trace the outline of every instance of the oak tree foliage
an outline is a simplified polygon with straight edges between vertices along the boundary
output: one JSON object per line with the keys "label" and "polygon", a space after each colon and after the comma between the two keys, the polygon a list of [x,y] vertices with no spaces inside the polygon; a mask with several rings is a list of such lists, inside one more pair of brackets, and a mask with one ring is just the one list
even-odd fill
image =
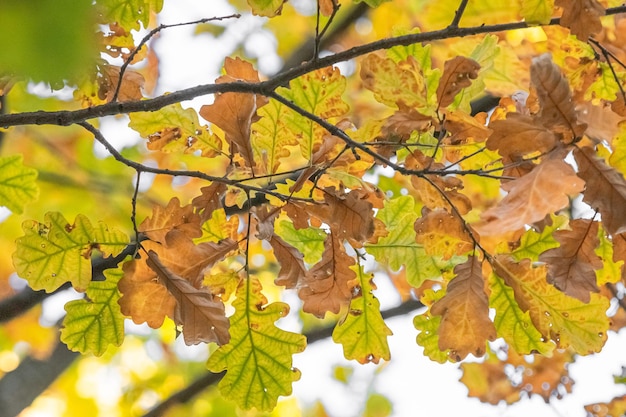
{"label": "oak tree foliage", "polygon": [[[0,34],[20,40],[0,53],[0,130],[4,155],[0,156],[0,203],[10,211],[3,223],[0,287],[5,328],[0,336],[0,351],[11,352],[18,341],[27,340],[35,357],[46,359],[59,335],[48,328],[46,338],[31,335],[41,312],[28,308],[57,290],[72,287],[82,298],[67,302],[60,327],[60,339],[70,350],[112,361],[134,345],[124,320],[155,329],[150,340],[161,344],[165,362],[175,361],[168,346],[178,336],[188,345],[207,344],[209,354],[202,386],[217,384],[221,395],[243,409],[273,410],[301,376],[292,359],[304,350],[317,325],[331,326],[327,337],[341,345],[346,358],[363,364],[394,360],[387,341],[393,336],[377,297],[396,298],[424,307],[412,314],[416,342],[432,361],[459,362],[470,395],[488,403],[512,403],[532,394],[549,401],[572,390],[567,366],[579,355],[599,354],[609,336],[626,325],[623,280],[626,257],[626,22],[621,2],[609,0],[436,1],[308,0],[297,6],[283,0],[231,0],[235,14],[207,16],[192,22],[168,22],[161,0],[97,0],[64,7],[48,0],[41,9],[15,1],[0,5]],[[283,70],[262,69],[262,62],[240,48],[224,58],[221,75],[205,84],[157,95],[160,64],[171,57],[158,55],[158,36],[183,26],[196,28],[196,36],[219,37],[245,15],[277,39],[277,52],[286,62]],[[195,395],[173,397],[180,385],[159,388],[155,416]],[[625,397],[586,407],[592,416],[623,414]],[[107,129],[112,119],[139,142],[122,147]],[[18,294],[12,274],[24,279],[31,289]],[[392,294],[380,294],[375,282],[390,279]],[[299,328],[286,330],[279,319],[298,318]],[[3,372],[20,372],[19,360],[12,368],[0,359]],[[521,384],[507,369],[523,370]],[[34,302],[19,304],[29,293]],[[119,400],[135,407],[132,397]]]}

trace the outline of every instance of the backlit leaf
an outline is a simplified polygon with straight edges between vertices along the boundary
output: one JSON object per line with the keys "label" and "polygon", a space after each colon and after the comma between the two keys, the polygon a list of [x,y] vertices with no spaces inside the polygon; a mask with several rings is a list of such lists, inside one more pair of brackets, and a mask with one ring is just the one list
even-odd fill
{"label": "backlit leaf", "polygon": [[365,245],[367,252],[373,255],[377,261],[388,266],[394,270],[398,270],[405,265],[407,281],[414,287],[419,287],[425,280],[436,279],[441,276],[441,272],[432,258],[428,256],[423,246],[417,243],[415,239],[416,235],[413,225],[417,217],[415,205],[413,198],[409,196],[402,196],[388,201],[383,209],[379,210],[376,217],[384,223],[388,232],[386,236],[379,238],[376,243],[369,243]]}
{"label": "backlit leaf", "polygon": [[465,255],[474,248],[474,243],[472,239],[458,217],[442,209],[438,209],[433,211],[429,211],[416,221],[414,227],[416,234],[416,242],[424,246],[427,254],[431,256],[441,256],[445,261],[456,255]]}
{"label": "backlit leaf", "polygon": [[219,384],[220,393],[236,402],[241,408],[248,409],[254,407],[263,411],[273,409],[279,396],[292,394],[292,382],[300,379],[300,371],[292,366],[292,355],[303,351],[306,345],[306,338],[302,335],[283,330],[275,326],[274,322],[289,313],[289,306],[281,301],[266,305],[267,301],[261,292],[261,285],[256,278],[248,278],[243,281],[238,290],[233,305],[236,311],[230,319],[230,342],[222,346],[209,357],[207,368],[213,372],[228,371]]}
{"label": "backlit leaf", "polygon": [[515,258],[519,261],[525,258],[527,258],[533,261],[538,261],[541,254],[550,249],[558,247],[559,243],[554,236],[554,232],[566,226],[568,222],[568,218],[563,215],[556,216],[551,214],[551,225],[544,225],[543,229],[539,232],[532,229],[527,230],[520,239],[519,245],[512,253]]}
{"label": "backlit leaf", "polygon": [[304,303],[302,307],[303,311],[313,314],[322,319],[327,312],[337,313],[350,302],[356,276],[354,271],[351,267],[355,263],[353,258],[346,253],[342,240],[333,233],[329,233],[326,238],[322,259],[308,271],[298,290],[298,294]]}
{"label": "backlit leaf", "polygon": [[440,108],[446,107],[452,103],[456,95],[463,89],[471,85],[471,80],[476,79],[481,66],[476,61],[464,57],[458,56],[445,62],[443,74],[442,74],[437,91],[437,96]]}
{"label": "backlit leaf", "polygon": [[496,274],[503,279],[506,284],[512,288],[517,302],[522,311],[527,311],[534,325],[544,338],[551,339],[556,343],[558,348],[565,348],[570,347],[580,354],[587,354],[600,351],[606,340],[609,320],[606,314],[609,304],[609,299],[597,294],[591,294],[589,303],[584,303],[577,299],[568,296],[547,283],[545,267],[532,267],[529,260],[514,262],[512,258],[506,255],[498,255],[492,263]]}
{"label": "backlit leaf", "polygon": [[332,337],[335,342],[343,345],[344,355],[349,360],[355,359],[360,363],[378,363],[380,359],[387,361],[391,358],[387,339],[392,333],[385,323],[381,315],[379,302],[373,293],[376,288],[372,280],[372,275],[365,273],[360,265],[354,265],[350,268],[356,273],[357,286],[355,287],[356,293],[351,299],[349,308],[345,316],[335,327]]}
{"label": "backlit leaf", "polygon": [[192,153],[198,150],[206,157],[214,157],[222,152],[222,142],[216,135],[208,131],[206,125],[201,125],[195,110],[191,108],[185,109],[178,103],[150,113],[140,112],[131,114],[129,126],[142,136],[148,139],[147,145],[148,149],[172,153],[179,153],[183,152]]}
{"label": "backlit leaf", "polygon": [[36,183],[38,173],[34,169],[26,167],[22,165],[22,155],[14,155],[0,158],[0,205],[5,206],[14,213],[19,214],[23,213],[24,206],[37,199],[39,193],[39,189]]}
{"label": "backlit leaf", "polygon": [[605,14],[604,8],[597,0],[556,0],[555,3],[558,6],[563,8],[563,13],[560,22],[561,25],[569,28],[572,34],[576,35],[581,40],[585,42],[590,35],[599,33],[602,28],[600,17]]}
{"label": "backlit leaf", "polygon": [[107,20],[111,22],[116,22],[122,27],[128,30],[138,30],[142,27],[138,23],[142,23],[144,28],[147,28],[150,18],[151,13],[156,13],[160,12],[163,6],[163,0],[97,0],[97,4],[99,5]]}
{"label": "backlit leaf", "polygon": [[[431,314],[430,308],[428,310],[415,316],[413,322],[414,327],[420,332],[416,338],[416,343],[424,349],[424,355],[428,357],[432,360],[440,363],[444,363],[455,358],[449,355],[449,350],[441,350],[439,346],[439,328],[443,317]],[[425,306],[430,307],[435,302],[445,295],[445,291],[439,291],[435,292],[429,288],[424,293],[420,300]]]}
{"label": "backlit leaf", "polygon": [[470,352],[477,357],[484,355],[487,340],[492,341],[496,339],[496,330],[489,317],[488,298],[484,291],[484,281],[482,273],[482,265],[476,257],[470,256],[468,261],[457,266],[454,270],[455,276],[447,286],[446,294],[439,300],[433,304],[430,310],[431,314],[443,317],[439,329],[439,346],[441,350],[449,350],[449,355],[456,361],[463,360]]}
{"label": "backlit leaf", "polygon": [[550,20],[554,11],[554,0],[523,0],[522,2],[521,15],[528,24],[547,24]]}
{"label": "backlit leaf", "polygon": [[106,226],[96,229],[84,215],[78,215],[73,224],[69,224],[61,214],[56,212],[50,212],[45,215],[44,222],[30,221],[24,222],[22,227],[25,235],[17,239],[17,245],[16,250],[13,254],[13,261],[17,274],[27,280],[32,288],[38,290],[42,289],[48,292],[52,292],[68,280],[77,291],[85,291],[92,278],[91,257],[93,250],[99,250],[103,256],[117,255],[125,248],[129,241],[125,234],[116,230],[108,230]]}
{"label": "backlit leaf", "polygon": [[626,231],[626,210],[614,210],[615,207],[626,207],[626,182],[622,174],[613,168],[606,164],[603,160],[596,156],[594,150],[588,147],[574,149],[574,156],[579,168],[578,175],[587,182],[583,195],[583,200],[593,208],[598,210],[602,216],[602,223],[606,230],[612,234],[620,234]]}
{"label": "backlit leaf", "polygon": [[588,219],[576,219],[569,222],[570,230],[563,230],[555,231],[553,235],[560,244],[557,248],[550,249],[540,255],[539,260],[547,263],[547,281],[565,293],[586,303],[590,301],[590,292],[599,292],[596,280],[596,271],[602,267],[602,261],[595,251],[599,243],[598,236],[598,223]]}
{"label": "backlit leaf", "polygon": [[283,5],[287,0],[248,0],[248,4],[249,4],[252,10],[253,14],[261,16],[272,17],[280,15]]}
{"label": "backlit leaf", "polygon": [[89,353],[100,356],[105,352],[109,345],[120,346],[124,339],[124,317],[121,312],[118,303],[120,296],[117,284],[123,275],[121,268],[104,270],[105,281],[91,281],[86,290],[87,299],[75,300],[66,303],[65,308],[66,313],[61,331],[61,341],[67,344],[70,350],[77,351],[84,354]]}
{"label": "backlit leaf", "polygon": [[326,233],[320,229],[311,227],[300,229],[295,229],[292,223],[286,220],[281,220],[277,222],[275,233],[282,238],[288,243],[298,249],[304,256],[304,261],[310,264],[316,263],[320,260],[324,249],[324,243],[326,239]]}
{"label": "backlit leaf", "polygon": [[161,263],[156,252],[150,251],[146,260],[147,265],[154,271],[176,301],[176,307],[174,313],[174,319],[177,325],[182,327],[182,331],[186,345],[197,344],[201,342],[209,343],[215,342],[221,345],[228,343],[230,336],[228,330],[228,321],[225,315],[225,310],[223,302],[202,287],[196,288],[191,282],[172,273]]}

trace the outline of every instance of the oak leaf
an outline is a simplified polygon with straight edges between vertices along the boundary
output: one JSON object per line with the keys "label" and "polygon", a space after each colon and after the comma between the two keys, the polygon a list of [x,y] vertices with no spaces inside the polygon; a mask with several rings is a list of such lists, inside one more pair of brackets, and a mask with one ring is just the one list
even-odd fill
{"label": "oak leaf", "polygon": [[[152,328],[157,328],[161,326],[165,317],[174,318],[176,300],[169,292],[157,274],[146,263],[147,258],[144,256],[124,264],[124,277],[119,281],[119,286],[122,296],[119,302],[124,315],[130,316],[135,323],[139,324],[145,322]],[[151,241],[142,242],[142,246],[147,252],[154,251],[158,256],[161,263],[172,273],[185,279],[194,287],[198,289],[202,285],[205,271],[211,266],[238,248],[238,243],[228,238],[219,243],[205,242],[195,245],[191,239],[179,231],[174,230],[167,234],[163,244]]]}
{"label": "oak leaf", "polygon": [[38,172],[34,169],[26,167],[22,164],[23,158],[21,155],[13,155],[0,158],[0,204],[17,214],[22,214],[26,205],[36,200],[39,194],[39,189],[36,182]]}
{"label": "oak leaf", "polygon": [[569,376],[567,365],[574,361],[574,354],[568,350],[557,350],[552,353],[550,357],[538,355],[534,355],[531,362],[524,360],[519,361],[523,364],[522,380],[520,385],[527,393],[541,396],[546,403],[553,398],[562,399],[564,393],[571,393],[574,381]]}
{"label": "oak leaf", "polygon": [[614,235],[626,232],[626,210],[619,209],[619,207],[626,207],[626,182],[622,174],[608,165],[598,157],[591,147],[575,148],[573,154],[579,168],[578,176],[587,182],[583,195],[583,200],[593,208],[599,211],[602,217],[602,224],[609,233]]}
{"label": "oak leaf", "polygon": [[456,255],[465,255],[474,248],[474,243],[471,237],[465,228],[459,217],[449,213],[443,209],[437,209],[432,211],[427,212],[415,222],[414,228],[416,232],[416,242],[424,246],[427,254],[431,256],[441,256],[445,261]]}
{"label": "oak leaf", "polygon": [[[267,99],[261,96],[242,93],[224,93],[216,95],[214,104],[201,106],[200,115],[223,130],[227,141],[231,146],[231,151],[236,151],[242,156],[247,166],[252,168],[256,165],[250,140],[252,122],[257,121],[257,109],[266,104]],[[240,81],[247,82],[259,82],[258,74],[253,68],[251,64],[240,59],[227,57],[225,61],[224,68],[226,74],[218,78],[216,82],[221,83]]]}
{"label": "oak leaf", "polygon": [[572,34],[577,36],[579,40],[585,42],[593,34],[598,34],[602,29],[602,25],[600,19],[605,13],[604,7],[596,0],[556,0],[555,5],[560,7],[564,10],[560,20],[561,25],[569,28]]}
{"label": "oak leaf", "polygon": [[577,113],[572,99],[569,85],[559,68],[552,60],[550,54],[544,54],[532,60],[531,69],[531,81],[535,87],[541,107],[541,111],[537,118],[539,122],[559,135],[561,141],[565,143],[569,143],[582,136],[586,129],[586,125],[577,122]]}
{"label": "oak leaf", "polygon": [[281,14],[283,5],[287,0],[248,0],[248,3],[250,6],[254,15],[269,17],[273,17]]}
{"label": "oak leaf", "polygon": [[356,276],[354,270],[350,268],[355,263],[353,258],[347,254],[343,245],[343,240],[333,233],[329,233],[325,241],[322,259],[309,270],[302,281],[297,294],[303,301],[302,310],[318,317],[323,318],[327,312],[337,313],[350,302]]}
{"label": "oak leaf", "polygon": [[379,302],[372,292],[376,287],[372,280],[372,275],[365,273],[360,265],[355,265],[350,268],[356,273],[357,286],[353,289],[356,294],[352,297],[349,308],[345,315],[334,328],[332,336],[334,342],[343,344],[344,356],[349,360],[354,359],[363,364],[371,362],[377,363],[382,359],[386,361],[390,360],[390,352],[387,339],[392,333],[385,323],[381,314]]}
{"label": "oak leaf", "polygon": [[225,315],[225,308],[221,299],[213,296],[207,289],[197,288],[189,281],[173,273],[161,263],[157,253],[149,250],[146,263],[155,273],[176,301],[176,306],[174,312],[174,320],[177,325],[181,326],[184,339],[187,345],[215,342],[221,345],[228,343],[230,336],[228,331],[229,323]]}
{"label": "oak leaf", "polygon": [[437,97],[440,108],[445,108],[453,102],[456,95],[463,89],[471,85],[471,80],[476,79],[481,66],[472,59],[460,56],[457,56],[444,62],[444,70],[439,82],[437,90]]}
{"label": "oak leaf", "polygon": [[200,188],[201,194],[192,200],[192,206],[194,207],[194,211],[199,214],[202,223],[209,219],[214,211],[222,207],[222,203],[221,199],[227,190],[226,184],[215,182],[210,185]]}
{"label": "oak leaf", "polygon": [[446,294],[431,306],[431,314],[442,316],[439,332],[439,346],[441,350],[450,350],[449,355],[456,361],[460,361],[471,353],[478,357],[484,356],[487,340],[492,341],[496,339],[496,331],[494,325],[489,317],[489,311],[488,298],[484,290],[484,282],[481,263],[476,257],[470,256],[466,262],[457,266],[454,270],[455,276],[448,285]]}
{"label": "oak leaf", "polygon": [[[123,75],[121,84],[117,98],[118,101],[130,101],[143,99],[143,95],[141,90],[145,83],[144,77],[137,71],[127,68]],[[117,87],[120,82],[120,67],[112,65],[105,65],[101,67],[102,69],[102,75],[98,80],[98,95],[100,99],[108,102],[112,101]]]}
{"label": "oak leaf", "polygon": [[193,205],[181,206],[178,197],[173,197],[165,208],[155,204],[153,208],[152,216],[145,219],[138,227],[138,231],[143,233],[150,239],[157,242],[164,242],[167,234],[172,230],[179,230],[187,236],[193,238],[203,235],[200,228],[200,216],[194,212]]}
{"label": "oak leaf", "polygon": [[585,409],[590,417],[604,417],[621,416],[626,414],[626,395],[622,395],[613,398],[612,400],[607,403],[597,403],[585,405]]}
{"label": "oak leaf", "polygon": [[233,305],[235,312],[230,319],[230,330],[231,338],[229,343],[218,348],[208,359],[207,368],[213,372],[221,372],[227,370],[226,374],[219,384],[220,392],[226,397],[236,401],[238,406],[247,409],[254,407],[259,410],[268,411],[274,408],[279,396],[292,394],[292,383],[300,378],[300,371],[293,367],[292,355],[303,351],[306,345],[305,336],[278,328],[273,322],[288,314],[290,305],[277,301],[266,306],[267,300],[261,292],[261,285],[257,278],[249,277],[242,281],[237,291]]}
{"label": "oak leaf", "polygon": [[497,205],[482,213],[481,217],[483,222],[472,226],[482,235],[497,235],[512,231],[523,229],[525,225],[539,221],[547,215],[555,212],[569,205],[569,196],[575,195],[583,190],[584,182],[577,177],[572,167],[561,159],[545,159],[528,174],[509,183],[509,192]]}
{"label": "oak leaf", "polygon": [[508,405],[520,400],[520,391],[513,385],[504,369],[508,364],[500,360],[495,355],[491,355],[488,359],[482,363],[470,362],[462,363],[460,366],[463,374],[460,380],[469,390],[468,395],[479,399],[484,402],[496,405],[504,400]]}
{"label": "oak leaf", "polygon": [[382,134],[386,140],[393,140],[400,139],[399,143],[406,142],[413,132],[425,132],[433,125],[433,118],[419,112],[415,109],[406,105],[401,101],[398,105],[398,110],[392,115],[384,121],[384,124],[381,129]]}
{"label": "oak leaf", "polygon": [[287,288],[296,288],[300,282],[304,280],[307,272],[303,260],[303,255],[294,247],[287,243],[277,235],[274,235],[268,240],[272,248],[274,255],[281,266],[278,276],[275,280],[275,284],[283,286]]}
{"label": "oak leaf", "polygon": [[[413,325],[419,333],[416,338],[416,343],[423,348],[423,354],[432,360],[439,363],[445,363],[452,359],[449,350],[441,350],[439,346],[439,328],[443,317],[431,313],[430,308],[421,314],[416,315],[413,320]],[[431,289],[427,289],[419,299],[426,307],[430,307],[437,301],[445,295],[445,291],[441,290],[436,292]]]}
{"label": "oak leaf", "polygon": [[546,267],[532,267],[529,259],[517,262],[509,255],[497,255],[492,261],[492,265],[496,274],[503,279],[505,283],[513,289],[515,299],[522,311],[528,311],[534,325],[544,338],[553,340],[559,349],[571,347],[576,353],[587,354],[600,351],[607,337],[606,333],[609,327],[609,318],[605,315],[609,305],[609,299],[597,294],[591,294],[589,303],[584,303],[561,292],[546,282]]}
{"label": "oak leaf", "polygon": [[588,219],[576,219],[569,222],[570,230],[559,230],[554,232],[555,239],[560,243],[559,247],[547,250],[539,256],[539,261],[547,263],[547,280],[561,291],[586,303],[590,301],[590,292],[599,292],[596,280],[596,271],[603,266],[602,261],[595,251],[599,243],[598,235],[598,223]]}

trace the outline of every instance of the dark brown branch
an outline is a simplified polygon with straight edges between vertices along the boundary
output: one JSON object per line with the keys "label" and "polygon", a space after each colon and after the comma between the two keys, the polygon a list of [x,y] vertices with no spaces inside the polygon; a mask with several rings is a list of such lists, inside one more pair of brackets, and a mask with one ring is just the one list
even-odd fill
{"label": "dark brown branch", "polygon": [[[146,111],[155,111],[172,104],[211,94],[230,92],[257,94],[268,96],[279,86],[286,85],[289,81],[316,70],[349,60],[368,53],[397,46],[405,46],[417,43],[488,33],[506,31],[530,27],[526,22],[512,22],[501,24],[487,25],[465,28],[448,27],[444,29],[383,39],[359,46],[312,61],[308,62],[279,74],[269,80],[257,83],[235,82],[230,83],[201,85],[181,90],[151,99],[119,103],[113,102],[102,105],[74,111],[66,111],[48,112],[44,111],[19,113],[0,115],[0,127],[6,128],[12,126],[36,124],[69,125],[100,117]],[[606,15],[612,15],[626,12],[626,6],[606,9]],[[554,18],[547,25],[556,25],[560,23],[560,18]]]}
{"label": "dark brown branch", "polygon": [[[185,403],[189,401],[204,390],[217,384],[224,376],[225,372],[214,374],[209,372],[204,374],[185,388],[172,395],[144,415],[142,417],[159,417],[165,414],[173,405]],[[417,300],[409,300],[396,307],[381,311],[381,313],[384,319],[405,315],[425,306]],[[334,326],[330,327],[326,327],[305,333],[308,345],[331,338]]]}

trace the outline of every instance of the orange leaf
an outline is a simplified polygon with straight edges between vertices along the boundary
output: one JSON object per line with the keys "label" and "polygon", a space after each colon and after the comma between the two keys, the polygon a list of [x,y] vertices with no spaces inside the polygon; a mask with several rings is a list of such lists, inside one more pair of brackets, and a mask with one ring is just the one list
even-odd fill
{"label": "orange leaf", "polygon": [[590,35],[599,33],[602,29],[600,17],[605,14],[604,7],[596,0],[556,0],[555,5],[561,7],[563,11],[560,22],[561,25],[569,28],[572,34],[577,36],[579,40],[586,42]]}
{"label": "orange leaf", "polygon": [[601,213],[603,226],[612,235],[620,234],[626,232],[626,210],[622,209],[626,206],[626,182],[622,174],[599,158],[591,147],[575,148],[574,156],[579,168],[578,176],[585,180],[587,184],[583,193],[583,201]]}
{"label": "orange leaf", "polygon": [[229,322],[225,315],[224,303],[218,298],[214,298],[212,294],[205,289],[195,287],[188,281],[173,273],[161,263],[157,253],[149,250],[146,263],[156,274],[176,301],[176,307],[174,313],[174,320],[178,326],[182,326],[184,340],[187,345],[197,344],[203,342],[207,343],[215,342],[222,346],[230,341],[229,331]]}
{"label": "orange leaf", "polygon": [[485,222],[473,225],[480,235],[499,235],[521,229],[526,225],[542,220],[547,214],[553,213],[569,205],[569,196],[581,192],[585,183],[577,177],[572,167],[560,159],[545,159],[528,174],[509,183],[509,193],[495,206],[484,212],[481,217]]}
{"label": "orange leaf", "polygon": [[460,366],[463,372],[460,381],[468,387],[468,396],[478,398],[483,402],[485,402],[496,405],[503,400],[509,405],[520,400],[520,392],[511,382],[505,368],[509,364],[499,360],[495,355],[482,363],[470,362],[462,363]]}
{"label": "orange leaf", "polygon": [[200,216],[202,223],[211,218],[213,212],[222,206],[221,199],[227,189],[226,185],[217,182],[201,188],[201,195],[196,197],[192,200],[192,204],[195,210]]}
{"label": "orange leaf", "polygon": [[287,243],[281,238],[274,234],[269,241],[274,253],[274,255],[281,266],[278,276],[275,280],[275,284],[283,286],[287,288],[296,288],[299,283],[304,279],[307,272],[303,260],[303,254],[301,253],[295,248]]}
{"label": "orange leaf", "polygon": [[[250,142],[251,125],[256,119],[256,110],[266,103],[268,99],[256,95],[240,93],[224,93],[217,95],[213,104],[202,106],[200,113],[202,117],[220,127],[224,132],[227,140],[231,145],[232,150],[239,153],[249,167],[254,167],[253,151]],[[218,78],[217,83],[221,83],[237,81],[259,82],[258,74],[253,68],[251,64],[240,59],[227,57],[224,66],[226,74]]]}
{"label": "orange leaf", "polygon": [[585,409],[590,417],[606,417],[623,416],[626,412],[626,394],[621,396],[615,397],[608,403],[598,403],[586,405]]}
{"label": "orange leaf", "polygon": [[[124,73],[117,100],[124,101],[141,100],[143,96],[141,89],[144,85],[145,81],[144,77],[136,71],[127,68]],[[116,89],[120,79],[120,67],[111,65],[104,65],[102,71],[102,77],[98,80],[99,88],[98,94],[100,99],[110,102],[113,98]]]}
{"label": "orange leaf", "polygon": [[148,217],[139,225],[138,230],[143,233],[150,239],[157,242],[164,242],[166,234],[175,229],[180,231],[191,238],[202,236],[200,221],[200,216],[194,213],[191,205],[181,207],[179,199],[175,197],[171,199],[166,207],[155,205],[153,209],[152,217]]}
{"label": "orange leaf", "polygon": [[387,119],[382,127],[381,132],[388,140],[401,139],[403,143],[408,139],[412,133],[416,131],[423,132],[427,131],[432,125],[433,121],[432,117],[423,114],[401,102],[397,104],[400,109]]}
{"label": "orange leaf", "polygon": [[553,233],[555,239],[560,243],[559,247],[547,250],[539,256],[539,261],[546,262],[548,271],[547,276],[548,282],[555,285],[561,291],[586,303],[590,301],[590,292],[600,292],[597,285],[595,271],[603,266],[601,258],[594,252],[599,243],[598,235],[598,223],[587,219],[577,219],[569,222],[572,230],[559,230]]}
{"label": "orange leaf", "polygon": [[456,95],[463,89],[471,85],[471,80],[477,78],[480,65],[474,60],[460,56],[457,56],[445,62],[443,74],[440,79],[438,88],[436,93],[440,109],[452,104]]}
{"label": "orange leaf", "polygon": [[535,87],[541,107],[541,112],[538,118],[539,122],[552,130],[560,136],[562,142],[569,143],[582,136],[586,129],[586,125],[577,123],[577,117],[568,82],[562,74],[558,66],[552,62],[551,54],[544,54],[532,60],[531,69],[531,81]]}
{"label": "orange leaf", "polygon": [[326,312],[338,313],[344,307],[348,305],[352,297],[352,289],[355,284],[356,274],[350,267],[355,263],[353,258],[346,254],[342,239],[338,238],[334,233],[329,233],[325,241],[322,259],[309,270],[304,279],[298,292],[299,297],[303,300],[303,311],[313,314],[318,317],[323,318]]}
{"label": "orange leaf", "polygon": [[470,256],[468,261],[455,267],[456,277],[451,280],[448,286],[446,295],[431,306],[431,314],[442,316],[439,332],[439,347],[442,351],[450,349],[449,355],[456,361],[463,360],[470,352],[477,357],[484,356],[487,340],[493,341],[496,337],[496,331],[493,323],[489,317],[489,300],[484,291],[484,281],[481,264],[476,257]]}
{"label": "orange leaf", "polygon": [[437,210],[429,211],[416,221],[414,226],[416,233],[416,242],[423,245],[427,254],[433,256],[441,256],[445,261],[456,255],[463,255],[472,250],[474,246],[474,243],[458,217],[450,213],[443,209],[435,209]]}
{"label": "orange leaf", "polygon": [[[154,271],[147,266],[145,258],[138,258],[124,264],[124,276],[120,281],[118,285],[122,295],[119,302],[123,314],[131,317],[134,322],[138,324],[145,322],[152,328],[157,328],[161,326],[166,315],[173,318],[176,301],[168,291]],[[226,239],[219,243],[205,242],[195,245],[191,239],[179,230],[173,230],[166,235],[164,245],[151,241],[142,242],[143,248],[147,251],[153,251],[157,253],[160,260],[166,268],[176,275],[186,279],[194,288],[199,288],[203,281],[204,271],[232,251],[237,250],[238,243],[230,239]]]}
{"label": "orange leaf", "polygon": [[319,9],[320,13],[324,16],[330,16],[338,5],[338,0],[319,0],[318,5],[319,3]]}

